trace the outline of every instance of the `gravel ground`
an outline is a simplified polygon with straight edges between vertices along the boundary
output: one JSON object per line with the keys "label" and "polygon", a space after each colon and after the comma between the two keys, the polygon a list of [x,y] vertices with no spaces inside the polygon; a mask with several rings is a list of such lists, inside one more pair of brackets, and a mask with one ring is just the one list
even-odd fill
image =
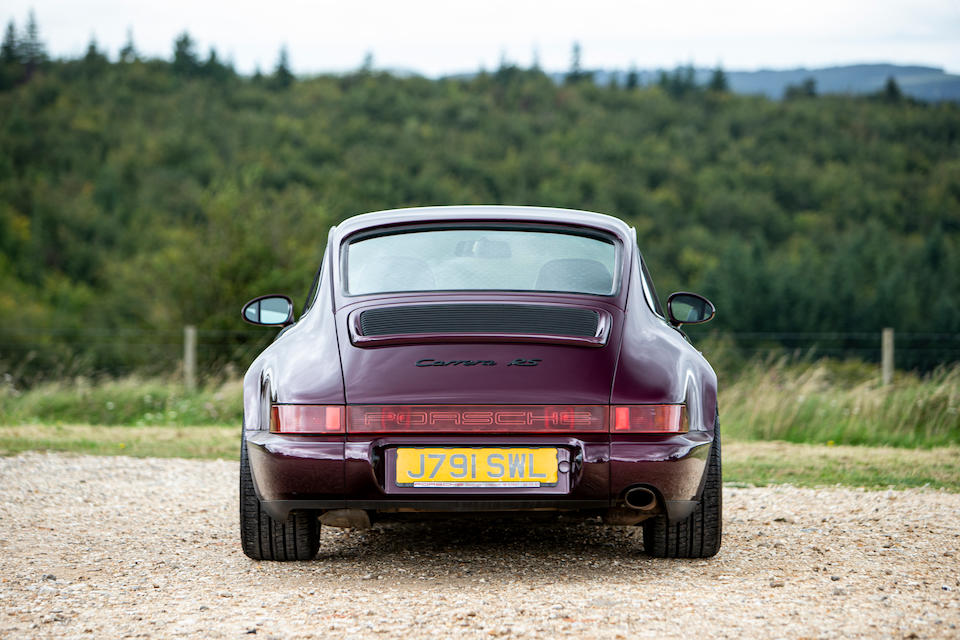
{"label": "gravel ground", "polygon": [[259,563],[243,557],[238,541],[236,462],[33,454],[0,459],[0,602],[0,638],[134,637],[431,637],[672,637],[901,638],[960,638],[960,495],[928,490],[869,492],[855,489],[725,488],[725,536],[720,554],[712,560],[680,561],[645,558],[639,528],[605,527],[595,522],[515,522],[469,521],[381,524],[363,533],[324,528],[319,559],[306,563]]}

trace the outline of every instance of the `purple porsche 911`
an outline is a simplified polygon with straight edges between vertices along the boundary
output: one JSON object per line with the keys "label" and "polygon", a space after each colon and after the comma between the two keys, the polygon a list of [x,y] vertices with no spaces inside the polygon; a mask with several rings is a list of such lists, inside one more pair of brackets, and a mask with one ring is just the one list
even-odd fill
{"label": "purple porsche 911", "polygon": [[615,217],[573,210],[503,206],[459,206],[393,210],[356,216],[331,229],[322,261],[299,319],[286,295],[260,296],[242,308],[247,323],[284,328],[256,359],[245,376],[240,476],[240,520],[243,551],[253,559],[306,560],[318,553],[320,525],[366,527],[371,521],[420,513],[523,514],[546,511],[603,518],[610,525],[642,525],[645,552],[660,557],[710,557],[721,544],[721,464],[715,372],[680,330],[680,325],[705,322],[714,315],[714,305],[696,293],[673,293],[663,310],[639,250],[635,230]]}

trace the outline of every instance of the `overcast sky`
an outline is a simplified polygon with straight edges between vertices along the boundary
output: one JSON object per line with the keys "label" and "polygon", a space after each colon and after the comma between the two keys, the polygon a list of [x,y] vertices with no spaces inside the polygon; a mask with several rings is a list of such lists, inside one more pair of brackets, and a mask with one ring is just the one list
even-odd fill
{"label": "overcast sky", "polygon": [[586,68],[671,68],[679,64],[742,69],[808,67],[868,62],[936,65],[960,74],[960,0],[759,0],[628,1],[624,0],[388,0],[261,0],[4,0],[0,17],[22,28],[31,8],[35,11],[42,38],[53,56],[79,56],[93,35],[113,58],[131,30],[140,54],[169,58],[175,34],[187,30],[196,41],[203,56],[212,45],[221,57],[232,59],[240,72],[251,72],[258,65],[266,71],[274,66],[280,45],[288,46],[292,66],[298,74],[356,69],[368,51],[373,53],[376,68],[408,69],[431,75],[498,67],[501,57],[526,67],[538,54],[541,66],[549,71],[569,68],[572,42],[580,41]]}

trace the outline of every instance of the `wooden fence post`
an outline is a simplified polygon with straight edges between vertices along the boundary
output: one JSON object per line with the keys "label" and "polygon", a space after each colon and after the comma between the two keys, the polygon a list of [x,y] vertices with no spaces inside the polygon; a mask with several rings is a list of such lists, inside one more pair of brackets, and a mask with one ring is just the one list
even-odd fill
{"label": "wooden fence post", "polygon": [[195,390],[196,386],[197,344],[197,330],[195,325],[188,325],[184,327],[184,354],[183,358],[184,366],[184,382],[187,389],[191,391]]}
{"label": "wooden fence post", "polygon": [[893,380],[894,366],[894,329],[889,327],[882,330],[881,349],[882,347],[882,384],[885,386],[891,384]]}

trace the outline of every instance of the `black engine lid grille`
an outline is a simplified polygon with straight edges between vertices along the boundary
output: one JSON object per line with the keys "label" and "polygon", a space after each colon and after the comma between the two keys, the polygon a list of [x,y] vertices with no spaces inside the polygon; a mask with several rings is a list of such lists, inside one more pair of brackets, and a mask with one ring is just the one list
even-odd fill
{"label": "black engine lid grille", "polygon": [[437,304],[385,307],[363,311],[359,317],[360,333],[364,336],[372,336],[446,333],[451,334],[477,333],[569,336],[591,338],[597,335],[600,318],[599,312],[589,309],[555,306],[508,304]]}

